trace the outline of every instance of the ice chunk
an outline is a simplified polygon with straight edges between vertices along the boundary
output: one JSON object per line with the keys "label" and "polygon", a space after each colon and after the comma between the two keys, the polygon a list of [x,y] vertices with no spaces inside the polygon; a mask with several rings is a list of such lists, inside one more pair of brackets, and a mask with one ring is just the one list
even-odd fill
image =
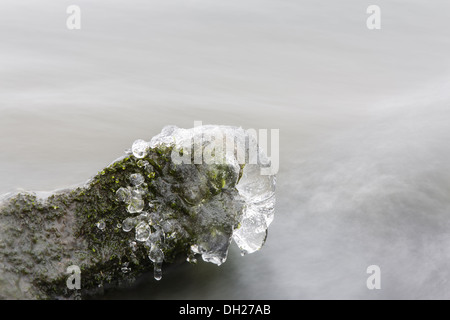
{"label": "ice chunk", "polygon": [[239,227],[234,232],[233,239],[241,250],[242,255],[252,253],[258,250],[264,245],[267,235],[267,229],[273,220],[275,207],[275,195],[276,177],[273,175],[260,175],[260,166],[255,164],[247,164],[244,168],[242,177],[236,187],[246,204]]}
{"label": "ice chunk", "polygon": [[138,186],[131,188],[131,196],[136,198],[140,198],[148,192],[144,187],[144,185],[140,185],[142,186]]}
{"label": "ice chunk", "polygon": [[137,241],[144,242],[148,240],[151,234],[151,230],[149,225],[143,221],[136,226],[136,233],[135,237]]}
{"label": "ice chunk", "polygon": [[122,227],[123,231],[128,232],[132,230],[135,227],[136,223],[136,219],[131,217],[129,217],[122,221]]}
{"label": "ice chunk", "polygon": [[131,193],[129,189],[121,187],[116,191],[116,195],[117,199],[118,200],[122,202],[127,202],[129,201],[131,197]]}
{"label": "ice chunk", "polygon": [[144,207],[145,203],[142,199],[137,197],[133,197],[130,201],[127,209],[129,213],[137,213],[142,211]]}
{"label": "ice chunk", "polygon": [[148,147],[148,143],[141,139],[138,139],[133,143],[131,151],[136,158],[143,158],[146,156]]}
{"label": "ice chunk", "polygon": [[141,174],[137,173],[130,175],[130,181],[132,185],[137,186],[135,187],[142,185],[140,184],[144,183],[144,178]]}
{"label": "ice chunk", "polygon": [[238,229],[235,230],[233,234],[233,239],[241,250],[241,254],[243,255],[254,252],[260,249],[264,245],[267,235],[267,226],[265,220],[263,216],[258,214],[254,214],[256,215],[245,216],[242,220]]}
{"label": "ice chunk", "polygon": [[[243,254],[255,252],[264,245],[267,235],[267,230],[274,217],[276,176],[272,175],[263,175],[261,169],[267,166],[269,162],[262,149],[258,147],[254,134],[241,128],[208,125],[185,129],[169,126],[164,128],[161,133],[147,142],[140,140],[135,141],[131,149],[137,163],[136,173],[130,175],[130,184],[116,191],[117,199],[126,203],[128,213],[133,215],[122,221],[122,229],[127,232],[135,228],[135,240],[148,250],[149,259],[154,263],[155,280],[161,279],[165,249],[182,244],[192,245],[187,260],[196,263],[195,255],[200,254],[203,260],[219,265],[226,261],[230,244],[233,239]],[[149,212],[142,212],[146,207]],[[134,251],[138,244],[134,243]]]}
{"label": "ice chunk", "polygon": [[230,244],[231,238],[223,232],[214,229],[211,233],[206,235],[201,239],[197,249],[202,255],[202,258],[204,261],[213,263],[217,265],[220,265],[225,262],[227,257],[229,244]]}

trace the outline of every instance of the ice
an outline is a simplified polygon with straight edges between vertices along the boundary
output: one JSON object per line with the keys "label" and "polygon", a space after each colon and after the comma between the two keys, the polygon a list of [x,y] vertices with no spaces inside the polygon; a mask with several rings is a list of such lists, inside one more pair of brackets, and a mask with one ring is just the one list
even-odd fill
{"label": "ice", "polygon": [[97,228],[101,230],[102,231],[106,228],[106,224],[104,220],[103,219],[99,221],[96,224]]}
{"label": "ice", "polygon": [[144,178],[141,174],[137,173],[130,175],[130,180],[131,184],[135,186],[139,186],[144,183]]}
{"label": "ice", "polygon": [[147,191],[144,187],[144,185],[140,186],[139,186],[131,188],[131,196],[136,198],[140,198],[147,193]]}
{"label": "ice", "polygon": [[260,166],[255,164],[249,164],[244,167],[243,174],[236,188],[246,203],[240,225],[234,232],[233,239],[241,250],[243,255],[257,251],[264,245],[267,235],[267,229],[272,222],[274,217],[275,205],[275,195],[276,177],[272,175],[260,175]]}
{"label": "ice", "polygon": [[[133,143],[132,152],[137,162],[137,171],[129,176],[130,185],[121,187],[116,193],[118,200],[126,203],[129,216],[121,222],[123,231],[128,232],[135,228],[135,242],[130,243],[131,250],[136,250],[138,245],[147,248],[149,257],[154,264],[155,279],[161,279],[165,250],[181,244],[191,245],[186,261],[197,263],[196,255],[200,255],[204,261],[220,265],[226,261],[230,244],[233,239],[244,255],[260,250],[267,238],[267,229],[274,219],[276,176],[262,174],[262,170],[269,162],[266,155],[257,145],[254,135],[241,128],[207,125],[185,130],[174,126],[165,127],[160,134],[154,137],[148,142],[139,139]],[[143,212],[144,208],[148,208],[148,212]],[[168,149],[171,154],[164,154]]]}
{"label": "ice", "polygon": [[155,244],[159,243],[163,243],[165,239],[165,237],[164,232],[160,229],[153,232],[152,232],[148,240],[151,243]]}
{"label": "ice", "polygon": [[162,217],[160,213],[156,212],[151,212],[149,215],[149,217],[151,224],[155,226],[155,225],[159,225],[162,221]]}
{"label": "ice", "polygon": [[196,264],[197,262],[197,258],[196,260],[194,253],[193,255],[192,253],[188,255],[186,259],[186,261],[192,264]]}
{"label": "ice", "polygon": [[234,231],[233,235],[233,239],[241,250],[241,254],[243,255],[254,252],[260,249],[264,245],[267,235],[267,226],[263,215],[256,214],[252,216],[245,216],[242,220],[239,228]]}
{"label": "ice", "polygon": [[164,253],[162,251],[158,246],[154,245],[155,246],[152,246],[150,251],[149,253],[149,257],[152,262],[157,262],[155,263],[162,262],[163,262],[164,257]]}
{"label": "ice", "polygon": [[131,193],[129,189],[121,187],[116,191],[116,195],[117,199],[118,200],[122,202],[127,202],[129,201],[131,197]]}
{"label": "ice", "polygon": [[149,225],[143,221],[136,226],[136,231],[135,229],[136,234],[135,235],[135,239],[140,242],[144,242],[148,240],[151,234],[151,230]]}
{"label": "ice", "polygon": [[131,241],[129,244],[130,247],[133,252],[137,250],[137,243],[135,241]]}
{"label": "ice", "polygon": [[202,237],[200,244],[198,246],[198,250],[202,255],[202,259],[207,262],[213,263],[217,265],[220,265],[226,261],[228,252],[228,249],[231,239],[227,234],[218,230],[214,230],[213,232]]}
{"label": "ice", "polygon": [[141,139],[139,139],[135,141],[132,146],[132,152],[135,157],[140,159],[145,157],[147,153],[148,145],[148,143]]}
{"label": "ice", "polygon": [[142,222],[149,223],[150,221],[150,217],[148,213],[146,212],[142,212],[141,214],[136,217],[136,221],[137,221],[136,223],[138,224]]}
{"label": "ice", "polygon": [[132,230],[135,227],[136,223],[136,219],[131,217],[129,217],[122,221],[122,227],[123,231],[128,232]]}
{"label": "ice", "polygon": [[133,197],[130,201],[127,209],[129,213],[137,213],[142,211],[145,205],[145,203],[142,199],[137,197]]}
{"label": "ice", "polygon": [[162,279],[162,263],[157,262],[159,263],[154,263],[154,279],[158,281]]}
{"label": "ice", "polygon": [[127,262],[123,263],[123,264],[121,268],[121,270],[123,273],[127,273],[132,270],[131,269],[131,268],[128,267],[129,263],[130,262]]}
{"label": "ice", "polygon": [[164,258],[164,254],[162,250],[157,246],[156,245],[152,245],[149,254],[149,258],[154,264],[154,278],[159,281],[162,277],[162,265]]}

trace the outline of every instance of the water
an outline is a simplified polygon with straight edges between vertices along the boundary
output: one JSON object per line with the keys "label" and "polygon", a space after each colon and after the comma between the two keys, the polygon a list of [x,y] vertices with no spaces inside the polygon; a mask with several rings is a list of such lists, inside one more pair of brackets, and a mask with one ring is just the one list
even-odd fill
{"label": "water", "polygon": [[[122,296],[144,298],[216,298],[220,299],[261,298],[449,298],[450,258],[450,168],[449,121],[450,54],[449,2],[435,0],[432,6],[424,0],[404,1],[376,1],[382,9],[382,30],[367,31],[365,9],[373,2],[352,0],[337,4],[331,1],[270,0],[226,1],[138,1],[133,4],[78,0],[82,13],[82,31],[65,30],[66,9],[72,2],[3,1],[0,5],[0,113],[0,194],[19,188],[35,190],[52,190],[83,182],[119,156],[137,139],[149,140],[168,124],[189,128],[196,119],[208,124],[280,129],[280,169],[277,179],[276,216],[270,227],[266,244],[260,252],[242,257],[234,244],[226,262],[219,267],[199,261],[196,266],[184,265],[166,273],[161,281],[148,283]],[[379,264],[382,274],[382,289],[371,291],[366,288],[366,267]]]}

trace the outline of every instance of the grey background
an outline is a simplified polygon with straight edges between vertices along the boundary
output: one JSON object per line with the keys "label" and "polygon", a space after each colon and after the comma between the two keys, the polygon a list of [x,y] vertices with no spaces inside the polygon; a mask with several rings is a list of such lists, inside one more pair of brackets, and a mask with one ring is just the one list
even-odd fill
{"label": "grey background", "polygon": [[[277,187],[277,212],[265,247],[257,253],[242,258],[233,244],[227,263],[219,267],[205,263],[183,266],[166,274],[160,283],[150,281],[133,291],[119,294],[122,298],[229,299],[290,299],[339,298],[377,299],[450,298],[450,164],[449,124],[450,2],[442,0],[386,1],[218,0],[55,1],[3,0],[0,6],[0,194],[20,188],[31,190],[51,190],[83,182],[117,157],[138,138],[149,139],[168,124],[191,128],[195,119],[204,123],[280,129],[280,168]],[[66,7],[72,4],[80,5],[82,13],[82,30],[69,31],[66,27]],[[372,264],[380,265],[382,274],[382,289],[371,291],[366,288],[366,267]],[[366,7],[371,4],[380,5],[382,12],[382,30],[366,29]]]}

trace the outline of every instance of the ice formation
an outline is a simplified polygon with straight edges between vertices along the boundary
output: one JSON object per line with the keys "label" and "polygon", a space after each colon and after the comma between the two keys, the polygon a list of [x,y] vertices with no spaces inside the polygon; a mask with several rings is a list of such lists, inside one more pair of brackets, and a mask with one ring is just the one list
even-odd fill
{"label": "ice formation", "polygon": [[[169,126],[149,141],[138,140],[133,143],[131,151],[140,171],[129,175],[129,185],[119,187],[116,192],[116,200],[123,203],[129,215],[121,223],[123,232],[134,232],[134,241],[129,244],[135,251],[137,246],[144,246],[154,266],[154,276],[158,281],[162,276],[162,264],[165,258],[164,251],[171,246],[182,245],[189,245],[190,251],[186,261],[196,263],[195,255],[201,255],[204,261],[211,262],[219,265],[226,261],[229,246],[232,239],[237,244],[243,255],[257,251],[263,246],[267,235],[267,230],[274,217],[275,193],[276,179],[274,175],[262,175],[260,169],[269,162],[264,153],[257,145],[254,137],[242,128],[219,126],[203,126],[186,129]],[[249,154],[252,150],[256,152],[256,156]],[[166,159],[162,164],[161,158]]]}

